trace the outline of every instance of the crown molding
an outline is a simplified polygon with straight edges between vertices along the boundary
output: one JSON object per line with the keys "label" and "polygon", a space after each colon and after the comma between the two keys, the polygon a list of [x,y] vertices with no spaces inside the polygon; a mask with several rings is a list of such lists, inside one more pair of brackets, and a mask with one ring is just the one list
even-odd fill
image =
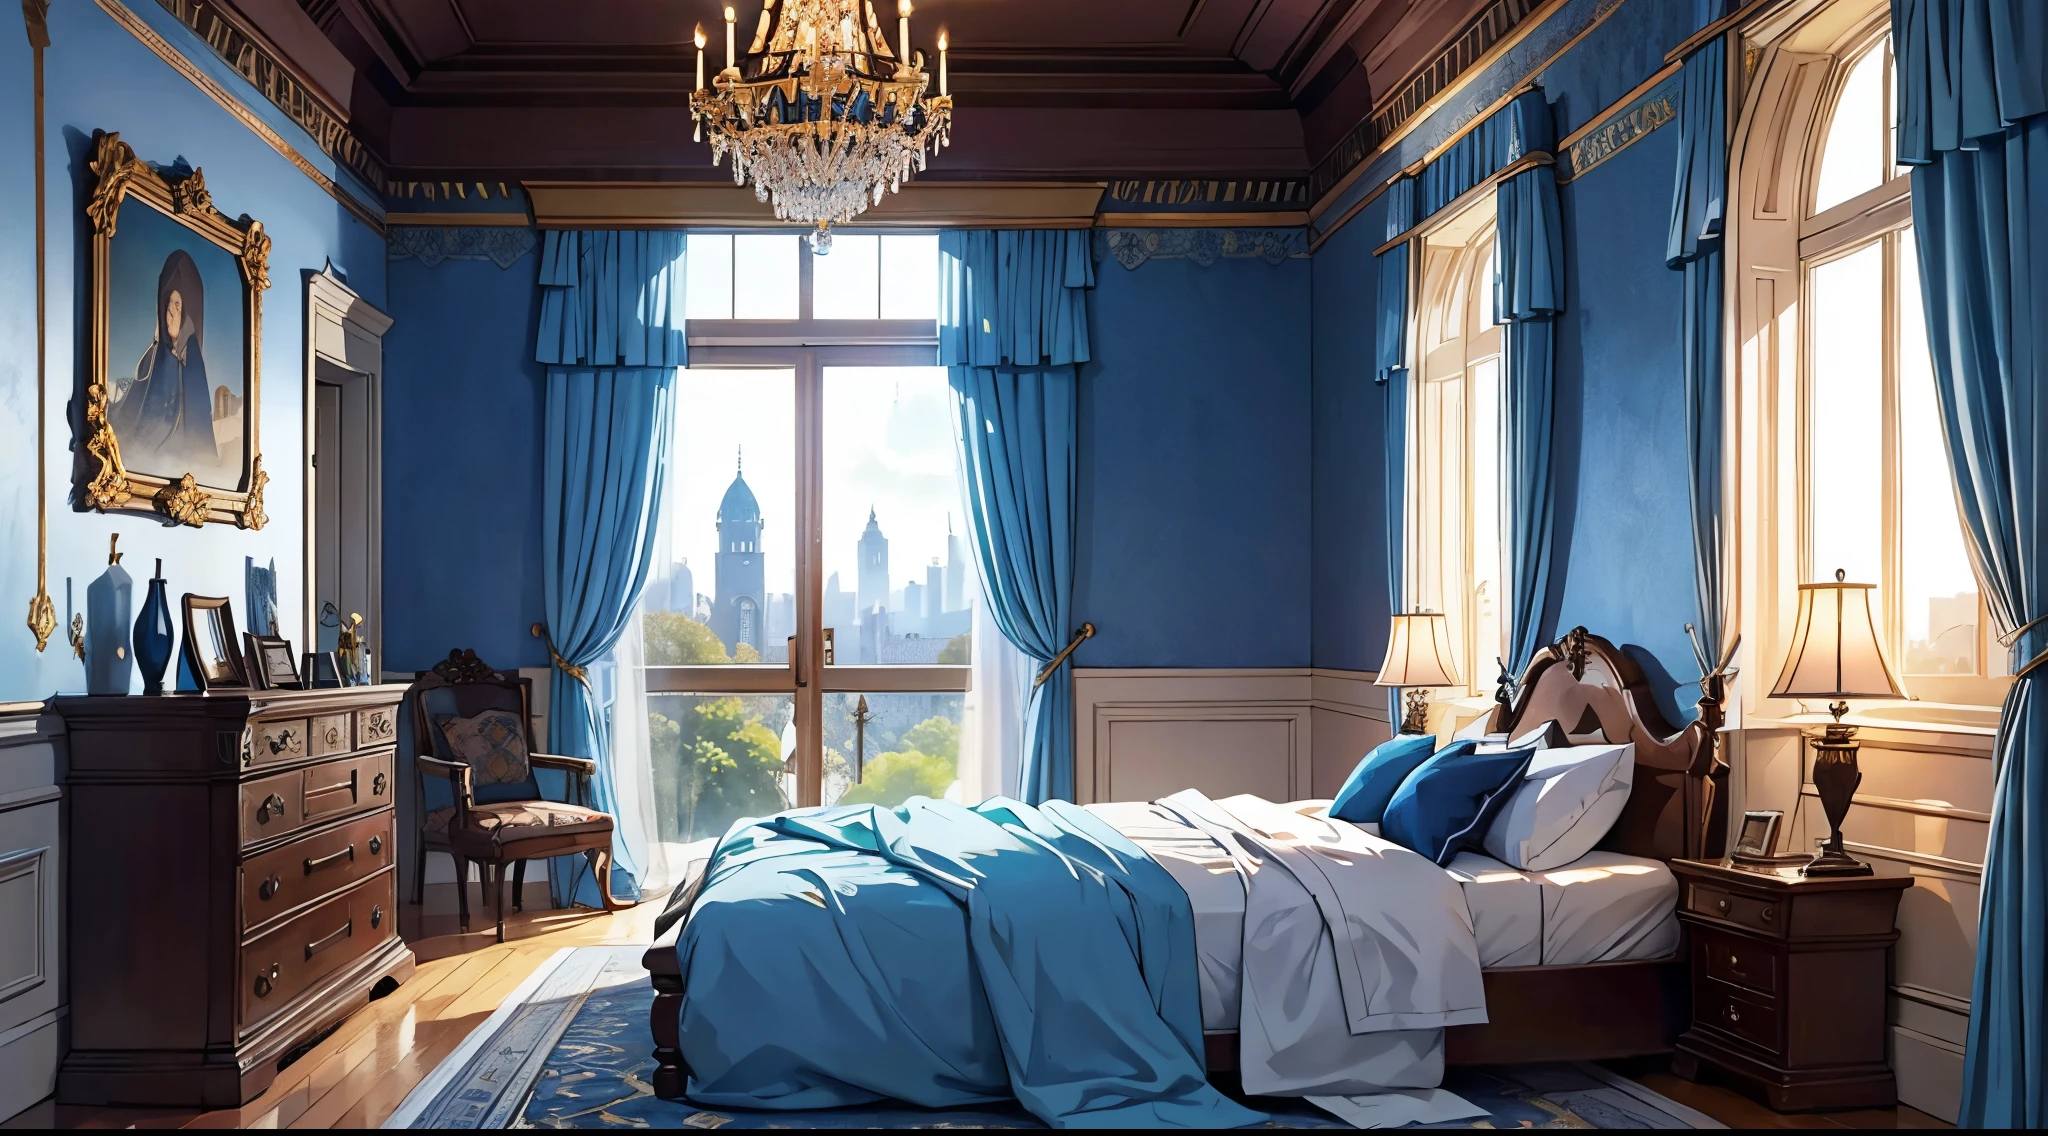
{"label": "crown molding", "polygon": [[[669,184],[622,182],[528,181],[521,183],[531,200],[534,223],[542,229],[594,229],[686,227],[789,228],[789,223],[777,221],[768,205],[755,199],[752,188],[727,184]],[[1107,182],[1015,182],[910,182],[846,227],[1092,228]]]}

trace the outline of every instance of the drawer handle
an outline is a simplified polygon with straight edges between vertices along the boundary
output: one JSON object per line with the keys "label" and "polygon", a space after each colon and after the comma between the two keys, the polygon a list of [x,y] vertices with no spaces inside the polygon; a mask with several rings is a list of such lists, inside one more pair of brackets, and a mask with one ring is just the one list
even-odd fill
{"label": "drawer handle", "polygon": [[371,919],[371,924],[374,929],[380,927],[382,918],[381,905],[373,905],[373,909]]}
{"label": "drawer handle", "polygon": [[377,855],[381,853],[382,841],[380,836],[372,836],[368,843],[369,852],[373,855]]}
{"label": "drawer handle", "polygon": [[281,880],[277,875],[273,874],[259,885],[258,894],[261,900],[267,901],[275,897],[281,887]]}
{"label": "drawer handle", "polygon": [[257,818],[259,824],[264,823],[273,815],[281,819],[285,814],[285,803],[280,795],[273,793],[266,797],[259,807]]}
{"label": "drawer handle", "polygon": [[355,855],[355,845],[351,842],[345,849],[317,858],[308,858],[303,861],[305,874],[310,875],[319,870],[344,860],[353,862]]}
{"label": "drawer handle", "polygon": [[307,791],[307,798],[324,798],[332,794],[347,793],[352,801],[356,799],[359,771],[351,769],[347,780]]}
{"label": "drawer handle", "polygon": [[254,989],[257,997],[267,997],[274,989],[280,973],[280,966],[274,963],[265,971],[259,970],[254,983]]}
{"label": "drawer handle", "polygon": [[274,755],[289,750],[296,751],[299,744],[298,739],[294,731],[290,729],[283,729],[269,738],[269,750]]}
{"label": "drawer handle", "polygon": [[372,789],[373,796],[381,796],[385,793],[387,782],[386,774],[379,773],[373,778]]}
{"label": "drawer handle", "polygon": [[309,960],[322,951],[342,940],[352,936],[353,921],[351,919],[333,933],[315,942],[305,944],[305,957]]}
{"label": "drawer handle", "polygon": [[1716,901],[1716,906],[1718,910],[1724,914],[1728,912],[1730,908],[1730,904],[1728,900],[1724,898]]}
{"label": "drawer handle", "polygon": [[1740,1022],[1740,1016],[1739,1010],[1732,1005],[1728,1007],[1727,1013],[1728,1019],[1732,1022]]}
{"label": "drawer handle", "polygon": [[1739,967],[1739,959],[1735,954],[1731,953],[1728,958],[1728,963],[1731,968],[1735,968]]}
{"label": "drawer handle", "polygon": [[1767,922],[1772,921],[1774,917],[1774,907],[1770,906],[1765,906],[1761,912],[1761,918]]}

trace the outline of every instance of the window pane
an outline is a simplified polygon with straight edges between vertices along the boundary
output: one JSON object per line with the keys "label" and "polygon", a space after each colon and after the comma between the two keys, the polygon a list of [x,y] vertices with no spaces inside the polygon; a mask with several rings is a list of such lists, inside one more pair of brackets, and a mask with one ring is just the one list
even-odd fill
{"label": "window pane", "polygon": [[733,319],[795,319],[799,317],[798,294],[798,267],[799,239],[796,235],[738,235],[734,237],[734,278]]}
{"label": "window pane", "polygon": [[1829,125],[1822,152],[1814,208],[1816,214],[1880,185],[1883,180],[1887,131],[1884,84],[1884,49],[1881,45],[1868,51],[1852,65]]}
{"label": "window pane", "polygon": [[687,235],[686,260],[686,319],[732,319],[732,268],[733,242],[730,234],[692,234]]}
{"label": "window pane", "polygon": [[1902,592],[1906,643],[1903,668],[1907,674],[1977,674],[1979,590],[1966,552],[1928,351],[1914,236],[1909,228],[1900,237],[1898,287]]}
{"label": "window pane", "polygon": [[[765,816],[792,807],[793,781],[784,764],[793,751],[792,698],[783,695],[650,694],[648,698],[649,746],[659,840],[678,843],[722,835],[737,818]],[[647,632],[651,650],[656,633],[651,624]]]}
{"label": "window pane", "polygon": [[936,319],[938,315],[938,277],[939,259],[937,234],[925,235],[886,235],[881,238],[881,317],[887,319]]}
{"label": "window pane", "polygon": [[1812,550],[1811,579],[1832,579],[1837,569],[1846,570],[1850,581],[1882,584],[1883,391],[1881,354],[1883,246],[1877,241],[1847,256],[1811,270],[1810,518]]}
{"label": "window pane", "polygon": [[835,630],[835,661],[839,664],[970,664],[971,604],[977,587],[960,517],[951,392],[944,367],[828,368],[824,372],[823,416],[824,621]]}
{"label": "window pane", "polygon": [[[958,799],[960,741],[964,717],[964,696],[957,693],[828,693],[823,697],[825,763],[822,803],[899,805],[912,796]],[[869,715],[863,727],[855,721],[863,698]]]}
{"label": "window pane", "polygon": [[880,238],[874,235],[835,235],[830,254],[813,258],[813,316],[820,319],[875,319],[878,314],[878,247]]}
{"label": "window pane", "polygon": [[[1471,571],[1470,597],[1472,632],[1466,652],[1467,670],[1463,676],[1473,689],[1489,688],[1506,653],[1503,635],[1506,609],[1503,572],[1505,524],[1500,502],[1499,360],[1490,357],[1475,365],[1469,373],[1471,480]],[[1492,290],[1483,287],[1475,290],[1484,295]]]}
{"label": "window pane", "polygon": [[[648,666],[787,662],[787,637],[794,633],[795,526],[794,375],[788,370],[716,370],[692,367],[678,377],[674,452],[669,477],[667,515],[643,605],[647,613],[646,662]],[[677,612],[679,620],[659,620],[655,612]]]}

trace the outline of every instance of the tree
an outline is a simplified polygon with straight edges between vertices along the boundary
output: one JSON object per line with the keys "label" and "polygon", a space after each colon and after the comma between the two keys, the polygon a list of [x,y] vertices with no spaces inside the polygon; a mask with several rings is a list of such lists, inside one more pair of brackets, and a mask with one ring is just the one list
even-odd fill
{"label": "tree", "polygon": [[942,665],[968,665],[972,663],[971,646],[971,631],[952,637],[939,652],[936,662]]}
{"label": "tree", "polygon": [[650,738],[657,780],[672,785],[676,836],[685,840],[720,834],[738,817],[769,815],[786,807],[780,785],[782,766],[780,739],[737,696],[699,699],[674,721],[658,713],[650,713]]}
{"label": "tree", "polygon": [[957,764],[960,741],[960,730],[957,724],[946,718],[934,716],[927,719],[905,732],[899,743],[904,750],[913,750]]}
{"label": "tree", "polygon": [[913,796],[942,797],[955,780],[955,760],[914,751],[885,753],[867,764],[862,782],[849,788],[840,799],[840,804],[869,804],[896,805]]}
{"label": "tree", "polygon": [[715,634],[705,625],[680,612],[643,612],[642,623],[647,665],[659,666],[724,664],[729,661],[723,645]]}
{"label": "tree", "polygon": [[761,662],[761,657],[757,649],[750,644],[742,642],[736,646],[731,661],[737,664],[757,664]]}

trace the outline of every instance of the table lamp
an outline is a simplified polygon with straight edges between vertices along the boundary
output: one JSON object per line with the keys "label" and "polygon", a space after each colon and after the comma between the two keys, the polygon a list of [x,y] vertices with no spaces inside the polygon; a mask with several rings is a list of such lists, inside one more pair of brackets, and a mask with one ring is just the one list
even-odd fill
{"label": "table lamp", "polygon": [[1849,698],[1900,698],[1904,696],[1883,652],[1871,605],[1875,585],[1845,582],[1846,573],[1838,569],[1833,582],[1801,584],[1791,650],[1770,697],[1784,698],[1828,698],[1833,721],[1819,738],[1811,738],[1815,753],[1812,779],[1832,831],[1828,840],[1801,872],[1810,876],[1868,875],[1873,869],[1844,852],[1841,825],[1861,780],[1855,727],[1841,723]]}
{"label": "table lamp", "polygon": [[1408,689],[1406,696],[1406,712],[1398,732],[1405,734],[1427,734],[1427,687],[1456,686],[1461,682],[1455,669],[1446,615],[1437,611],[1393,614],[1386,655],[1375,681],[1376,685]]}

